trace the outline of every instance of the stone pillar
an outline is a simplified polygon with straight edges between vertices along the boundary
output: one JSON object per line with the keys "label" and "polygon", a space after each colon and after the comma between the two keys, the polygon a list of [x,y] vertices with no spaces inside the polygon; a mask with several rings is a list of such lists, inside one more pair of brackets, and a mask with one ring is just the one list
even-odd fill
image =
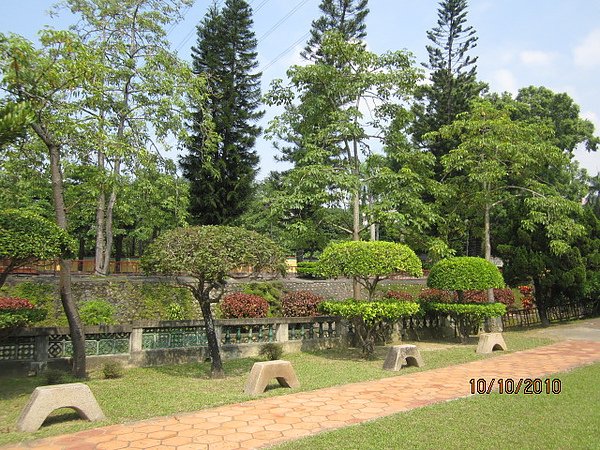
{"label": "stone pillar", "polygon": [[37,375],[44,371],[47,366],[48,359],[49,335],[36,335],[34,339],[34,353],[33,357],[34,361],[30,364],[30,369],[33,373]]}
{"label": "stone pillar", "polygon": [[142,347],[143,341],[142,337],[143,335],[143,328],[133,328],[130,335],[130,344],[129,353],[132,354],[132,353],[142,351]]}
{"label": "stone pillar", "polygon": [[288,341],[289,329],[289,325],[286,323],[279,323],[277,325],[275,338],[276,342],[286,342]]}

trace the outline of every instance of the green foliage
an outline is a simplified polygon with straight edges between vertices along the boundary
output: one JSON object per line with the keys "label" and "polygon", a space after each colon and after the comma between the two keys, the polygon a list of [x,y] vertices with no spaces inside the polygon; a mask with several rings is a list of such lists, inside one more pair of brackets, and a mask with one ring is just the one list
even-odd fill
{"label": "green foliage", "polygon": [[355,334],[358,338],[361,344],[363,352],[368,360],[373,358],[375,341],[376,337],[384,340],[389,333],[389,329],[392,324],[402,318],[414,315],[418,313],[420,309],[418,303],[393,300],[361,301],[353,299],[349,299],[344,301],[329,301],[321,303],[320,310],[327,314],[343,317],[351,323]]}
{"label": "green foliage", "polygon": [[30,211],[13,209],[0,211],[0,259],[6,259],[9,263],[0,278],[0,287],[4,283],[6,275],[14,269],[39,260],[53,259],[70,251],[73,247],[74,243],[68,234],[54,223]]}
{"label": "green foliage", "polygon": [[254,146],[261,129],[256,123],[265,113],[258,110],[260,103],[260,74],[256,70],[258,66],[255,35],[253,30],[252,9],[245,0],[226,0],[223,6],[213,3],[197,28],[197,44],[192,50],[193,69],[196,74],[206,75],[209,94],[200,104],[192,104],[199,122],[206,119],[206,108],[214,123],[214,129],[209,129],[208,133],[216,132],[219,138],[214,151],[205,147],[211,143],[205,127],[194,127],[194,135],[188,146],[188,152],[180,161],[184,176],[190,181],[190,211],[193,224],[229,225],[247,209],[253,190],[253,184],[259,159]]}
{"label": "green foliage", "polygon": [[469,335],[478,331],[484,319],[499,317],[506,314],[506,305],[497,302],[493,303],[472,303],[468,304],[462,303],[443,303],[427,302],[422,304],[423,312],[432,312],[437,314],[448,315],[453,318],[460,334],[461,339],[465,342]]}
{"label": "green foliage", "polygon": [[414,276],[422,276],[421,261],[410,248],[403,244],[381,241],[353,241],[351,242],[331,243],[323,252],[319,261],[319,272],[326,277],[355,277],[368,291],[370,300],[373,296],[379,281],[397,273],[404,273]]}
{"label": "green foliage", "polygon": [[317,279],[321,278],[319,271],[319,266],[317,261],[303,261],[297,263],[297,276],[300,278]]}
{"label": "green foliage", "polygon": [[[186,274],[199,282],[201,289],[214,288],[225,284],[226,278],[230,272],[242,266],[251,266],[255,272],[267,271],[284,274],[286,269],[283,253],[273,241],[257,233],[234,227],[216,226],[204,226],[200,227],[177,228],[161,235],[149,246],[141,259],[141,265],[147,273],[161,273],[167,275]],[[183,281],[184,286],[189,286]]]}
{"label": "green foliage", "polygon": [[178,321],[187,319],[185,308],[181,305],[177,303],[171,303],[167,306],[166,315],[167,320]]}
{"label": "green foliage", "polygon": [[115,323],[115,309],[111,304],[104,300],[91,300],[86,302],[79,308],[79,312],[82,323],[86,325],[109,325]]}
{"label": "green foliage", "polygon": [[280,359],[283,354],[283,348],[281,344],[275,343],[267,343],[262,345],[259,351],[259,355],[264,358],[268,360],[276,360]]}
{"label": "green foliage", "polygon": [[320,48],[324,36],[326,32],[335,30],[340,33],[346,41],[360,41],[366,37],[366,27],[365,20],[369,10],[367,7],[368,0],[346,0],[342,1],[332,0],[322,0],[319,6],[322,14],[318,19],[313,20],[310,32],[311,35],[304,50],[300,53],[305,60],[315,61],[324,58]]}
{"label": "green foliage", "polygon": [[105,363],[103,365],[102,371],[105,379],[116,379],[124,377],[124,369],[123,365],[120,361],[116,360],[112,360]]}
{"label": "green foliage", "polygon": [[427,286],[438,289],[462,291],[469,290],[482,290],[490,288],[503,288],[505,284],[499,269],[492,263],[482,258],[470,257],[455,257],[442,260],[435,264],[431,270],[427,280]]}
{"label": "green foliage", "polygon": [[224,297],[219,304],[219,307],[223,318],[227,319],[240,318],[260,318],[267,317],[269,306],[268,302],[263,298],[257,295],[240,293],[229,294]]}
{"label": "green foliage", "polygon": [[283,317],[309,317],[318,315],[319,307],[320,304],[324,299],[320,296],[309,291],[293,291],[285,294],[282,300],[282,309]]}
{"label": "green foliage", "polygon": [[283,283],[276,281],[271,282],[252,282],[244,285],[242,292],[246,294],[251,294],[259,296],[265,299],[269,305],[269,316],[281,316],[281,302]]}
{"label": "green foliage", "polygon": [[46,317],[47,311],[41,308],[37,308],[30,302],[27,299],[11,297],[0,297],[0,329],[5,328],[22,327],[30,325],[33,323],[42,321]]}

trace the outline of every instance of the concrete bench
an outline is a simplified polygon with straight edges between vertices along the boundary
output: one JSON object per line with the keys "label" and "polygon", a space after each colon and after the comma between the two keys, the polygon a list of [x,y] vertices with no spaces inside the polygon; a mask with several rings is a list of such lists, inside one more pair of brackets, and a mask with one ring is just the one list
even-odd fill
{"label": "concrete bench", "polygon": [[383,365],[383,370],[399,371],[403,365],[421,367],[424,365],[422,358],[419,351],[415,345],[399,345],[395,346],[391,346],[389,350]]}
{"label": "concrete bench", "polygon": [[497,332],[492,333],[480,333],[476,353],[483,354],[488,354],[494,351],[499,350],[506,351],[507,347],[505,342],[501,333]]}
{"label": "concrete bench", "polygon": [[244,390],[245,394],[256,395],[263,393],[271,379],[276,378],[281,387],[295,388],[301,386],[291,364],[289,361],[281,360],[272,360],[274,361],[260,362],[255,363],[252,368]]}
{"label": "concrete bench", "polygon": [[82,383],[69,383],[56,385],[42,386],[35,388],[27,404],[22,411],[17,424],[18,431],[32,432],[37,431],[48,416],[53,411],[60,408],[72,408],[76,410],[82,419],[86,419],[90,421],[96,421],[103,420],[105,417],[93,394],[88,386]]}

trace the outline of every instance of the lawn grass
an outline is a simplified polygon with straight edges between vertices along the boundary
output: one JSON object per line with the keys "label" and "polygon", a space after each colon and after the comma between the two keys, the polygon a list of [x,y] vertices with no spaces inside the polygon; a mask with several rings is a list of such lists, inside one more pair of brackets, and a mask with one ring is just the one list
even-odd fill
{"label": "lawn grass", "polygon": [[[45,383],[45,377],[0,378],[0,445],[26,440],[73,432],[110,424],[144,419],[250,400],[250,396],[243,393],[243,388],[252,365],[258,359],[244,358],[225,362],[226,379],[215,380],[209,379],[210,363],[200,363],[128,369],[123,378],[110,380],[102,379],[101,373],[92,373],[87,383],[107,417],[106,421],[93,423],[72,419],[77,417],[72,410],[58,410],[50,417],[37,433],[21,433],[16,431],[16,423],[19,415],[34,388]],[[381,366],[386,353],[385,347],[377,347],[376,352],[377,360],[365,361],[357,349],[334,349],[288,354],[283,357],[291,362],[303,386],[297,390],[310,390],[361,381],[396,376],[497,356],[475,354],[475,345],[441,345],[437,343],[422,342],[418,344],[427,366],[420,368],[410,367],[398,372],[384,371]],[[526,332],[505,332],[504,337],[511,352],[553,343],[551,339],[537,338]],[[287,394],[291,391],[283,388],[267,390],[264,397]]]}
{"label": "lawn grass", "polygon": [[274,448],[281,450],[324,449],[392,449],[407,448],[430,449],[545,449],[549,448],[572,449],[600,448],[600,390],[597,383],[600,378],[600,363],[545,378],[559,378],[562,383],[562,392],[557,395],[550,394],[532,395],[502,395],[495,393],[488,395],[478,395],[453,401],[428,406],[362,424],[320,434],[312,437],[286,443]]}

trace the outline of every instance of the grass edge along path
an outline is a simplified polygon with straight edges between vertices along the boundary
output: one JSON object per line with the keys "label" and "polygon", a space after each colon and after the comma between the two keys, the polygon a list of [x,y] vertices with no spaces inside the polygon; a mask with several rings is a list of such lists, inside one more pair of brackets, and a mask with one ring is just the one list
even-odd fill
{"label": "grass edge along path", "polygon": [[[123,378],[112,380],[101,379],[99,372],[92,374],[92,378],[85,382],[93,392],[107,418],[101,422],[81,421],[72,409],[56,410],[36,433],[24,433],[16,431],[16,423],[20,413],[34,388],[45,384],[44,377],[14,378],[0,378],[0,445],[76,432],[108,425],[136,421],[194,411],[253,399],[243,393],[243,388],[255,358],[245,358],[225,362],[227,378],[216,380],[209,379],[210,363],[183,364],[127,369]],[[351,349],[330,349],[312,352],[287,354],[283,358],[291,361],[301,383],[300,389],[271,389],[260,397],[270,397],[370,380],[407,375],[416,372],[495,357],[500,354],[479,355],[474,352],[476,346],[455,344],[435,350],[421,350],[426,363],[423,368],[409,367],[399,372],[383,371],[382,366],[387,350],[384,346],[376,348],[377,360],[367,361],[362,358],[360,351]],[[510,353],[553,343],[552,339],[534,337],[528,331],[504,332]],[[427,347],[428,342],[412,342],[420,347]]]}
{"label": "grass edge along path", "polygon": [[[115,425],[29,443],[34,447],[45,446],[49,448],[77,449],[82,448],[112,448],[115,444],[134,447],[157,445],[176,445],[180,448],[206,448],[206,444],[225,445],[229,448],[258,448],[273,444],[387,416],[400,412],[469,395],[469,377],[484,377],[489,381],[492,377],[503,378],[514,377],[533,378],[600,361],[600,343],[588,341],[565,341],[548,346],[487,359],[407,375],[357,383],[228,405],[196,412],[123,425]],[[24,447],[11,448],[29,448],[26,442]]]}
{"label": "grass edge along path", "polygon": [[367,422],[330,431],[271,447],[275,450],[302,450],[314,449],[345,450],[349,448],[380,449],[412,448],[419,449],[443,448],[448,449],[540,449],[555,448],[588,449],[600,447],[600,390],[597,383],[600,378],[600,362],[543,377],[543,379],[561,380],[562,391],[558,394],[543,392],[539,394],[501,394],[496,390],[489,394],[479,394],[442,403],[430,405]]}

